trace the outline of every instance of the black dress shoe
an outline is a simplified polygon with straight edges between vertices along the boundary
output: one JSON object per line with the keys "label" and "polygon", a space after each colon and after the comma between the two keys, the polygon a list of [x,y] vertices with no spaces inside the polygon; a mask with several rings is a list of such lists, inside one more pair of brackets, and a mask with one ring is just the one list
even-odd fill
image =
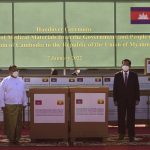
{"label": "black dress shoe", "polygon": [[9,141],[9,145],[19,145],[19,141],[15,140],[13,141]]}
{"label": "black dress shoe", "polygon": [[19,141],[16,140],[14,143],[15,145],[19,145]]}
{"label": "black dress shoe", "polygon": [[134,142],[135,141],[134,137],[129,137],[129,142]]}
{"label": "black dress shoe", "polygon": [[124,140],[124,135],[122,134],[120,134],[118,140]]}
{"label": "black dress shoe", "polygon": [[13,145],[14,143],[13,142],[9,142],[9,145]]}

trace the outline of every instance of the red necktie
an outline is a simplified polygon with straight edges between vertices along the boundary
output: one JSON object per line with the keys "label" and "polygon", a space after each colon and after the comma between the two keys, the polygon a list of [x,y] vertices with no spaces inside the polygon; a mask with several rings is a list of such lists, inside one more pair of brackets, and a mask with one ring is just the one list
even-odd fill
{"label": "red necktie", "polygon": [[128,77],[127,76],[127,72],[125,72],[125,84],[127,87],[127,83]]}

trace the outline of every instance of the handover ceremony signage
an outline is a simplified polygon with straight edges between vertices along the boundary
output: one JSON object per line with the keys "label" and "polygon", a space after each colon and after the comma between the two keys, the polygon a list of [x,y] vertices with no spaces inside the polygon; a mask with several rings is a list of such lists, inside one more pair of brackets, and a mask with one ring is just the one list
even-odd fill
{"label": "handover ceremony signage", "polygon": [[106,93],[75,93],[75,122],[105,122],[105,105],[106,97]]}
{"label": "handover ceremony signage", "polygon": [[146,75],[150,75],[150,58],[146,58],[145,61],[145,73]]}
{"label": "handover ceremony signage", "polygon": [[65,94],[61,94],[57,93],[59,94],[34,94],[34,123],[64,123],[65,121]]}

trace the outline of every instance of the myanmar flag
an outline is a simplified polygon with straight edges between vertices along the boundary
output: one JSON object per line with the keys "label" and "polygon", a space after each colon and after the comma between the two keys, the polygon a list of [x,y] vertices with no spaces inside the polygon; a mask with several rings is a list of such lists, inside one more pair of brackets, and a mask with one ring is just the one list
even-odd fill
{"label": "myanmar flag", "polygon": [[150,24],[150,7],[131,7],[131,24]]}

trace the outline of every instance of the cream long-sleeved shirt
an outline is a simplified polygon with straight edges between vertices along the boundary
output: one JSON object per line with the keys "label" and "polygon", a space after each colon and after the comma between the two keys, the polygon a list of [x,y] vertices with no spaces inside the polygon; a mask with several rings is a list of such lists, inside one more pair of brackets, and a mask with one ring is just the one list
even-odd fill
{"label": "cream long-sleeved shirt", "polygon": [[26,106],[27,104],[27,98],[26,94],[24,81],[19,77],[15,78],[14,78],[10,76],[6,77],[5,77],[0,84],[0,107],[5,107],[5,104],[23,104],[21,105]]}

